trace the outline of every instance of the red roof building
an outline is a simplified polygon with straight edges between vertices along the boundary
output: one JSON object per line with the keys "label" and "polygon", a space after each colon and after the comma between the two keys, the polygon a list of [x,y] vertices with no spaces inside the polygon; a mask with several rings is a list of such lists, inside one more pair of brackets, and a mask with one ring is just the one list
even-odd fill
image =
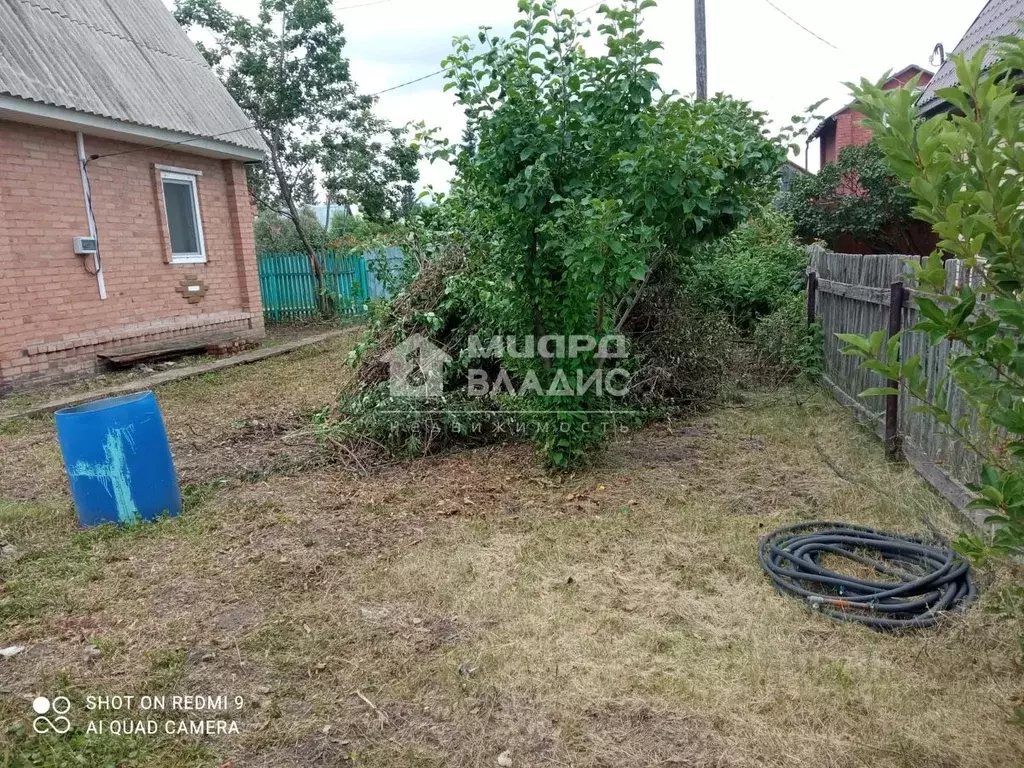
{"label": "red roof building", "polygon": [[[862,115],[856,111],[851,103],[824,120],[811,135],[809,140],[820,139],[821,166],[837,161],[840,150],[847,146],[861,146],[870,142],[872,137],[872,132],[861,124]],[[890,77],[883,87],[887,90],[899,88],[903,86],[916,76],[920,75],[919,87],[925,88],[933,77],[933,73],[915,65],[911,65]]]}

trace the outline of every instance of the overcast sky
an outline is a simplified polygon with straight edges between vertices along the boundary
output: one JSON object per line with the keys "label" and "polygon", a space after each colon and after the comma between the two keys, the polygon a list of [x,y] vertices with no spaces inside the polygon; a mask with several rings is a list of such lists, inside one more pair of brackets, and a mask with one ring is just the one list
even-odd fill
{"label": "overcast sky", "polygon": [[[985,0],[862,0],[858,4],[822,0],[707,0],[709,89],[747,100],[782,124],[820,98],[830,98],[819,113],[829,114],[849,101],[842,82],[867,77],[875,79],[888,69],[898,70],[912,63],[931,69],[928,59],[937,42],[951,51],[985,4]],[[517,16],[516,0],[335,0],[336,15],[344,25],[352,73],[363,92],[376,92],[433,72],[450,51],[452,36],[473,33],[482,23],[507,32]],[[644,14],[647,34],[663,43],[662,87],[691,94],[695,87],[693,0],[661,0]],[[442,93],[444,78],[439,76],[381,95],[377,112],[397,124],[420,120],[439,127],[454,141],[462,134],[463,119],[450,94]],[[446,166],[423,166],[423,183],[445,188],[450,173]],[[221,0],[232,12],[255,16],[259,0]],[[585,8],[594,0],[561,0],[562,7]],[[832,45],[824,43],[773,8],[773,4]],[[812,145],[811,164],[816,169],[816,151]]]}

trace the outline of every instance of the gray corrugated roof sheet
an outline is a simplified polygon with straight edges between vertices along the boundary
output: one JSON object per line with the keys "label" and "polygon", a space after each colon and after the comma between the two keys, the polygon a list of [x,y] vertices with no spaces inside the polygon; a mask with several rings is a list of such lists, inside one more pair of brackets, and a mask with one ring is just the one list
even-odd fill
{"label": "gray corrugated roof sheet", "polygon": [[265,152],[263,140],[160,0],[0,0],[0,94],[148,127],[169,130]]}
{"label": "gray corrugated roof sheet", "polygon": [[[1024,0],[989,0],[971,27],[953,52],[954,55],[964,55],[970,59],[982,45],[1003,36],[1013,35],[1022,36],[1018,21],[1024,19]],[[958,81],[953,61],[948,59],[939,70],[918,102],[919,108],[926,112],[939,106],[942,100],[936,94],[937,90],[957,85]],[[990,50],[985,61],[986,68],[991,66],[997,59],[994,50]]]}

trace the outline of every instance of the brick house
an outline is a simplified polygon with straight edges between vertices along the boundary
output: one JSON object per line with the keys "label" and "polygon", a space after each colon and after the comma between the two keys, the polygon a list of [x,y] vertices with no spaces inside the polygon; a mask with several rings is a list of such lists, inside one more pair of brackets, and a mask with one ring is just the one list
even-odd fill
{"label": "brick house", "polygon": [[[872,132],[861,124],[862,115],[854,110],[853,103],[844,107],[824,120],[809,137],[808,141],[820,139],[820,159],[822,167],[837,160],[840,151],[847,146],[862,146],[871,142]],[[883,86],[887,91],[901,87],[920,74],[919,87],[924,88],[931,80],[933,73],[915,65],[911,65],[892,76]]]}
{"label": "brick house", "polygon": [[[827,118],[813,131],[807,143],[819,138],[821,167],[837,162],[841,151],[846,147],[867,145],[873,137],[872,131],[862,124],[863,115],[854,109],[854,104],[849,104]],[[887,233],[891,241],[902,242],[901,251],[910,254],[926,254],[934,250],[938,240],[927,224],[916,221]],[[891,76],[883,85],[883,89],[890,90],[902,87],[919,75],[918,86],[923,89],[932,80],[932,72],[912,64]],[[858,240],[848,234],[841,234],[829,242],[829,247],[837,252],[856,254],[870,254],[879,252],[877,245]],[[845,195],[861,195],[865,193],[856,180],[856,173],[844,179],[843,187],[837,193]]]}
{"label": "brick house", "polygon": [[266,148],[262,139],[162,3],[155,0],[0,0],[0,392],[67,378],[99,368],[98,355],[171,342],[261,338],[264,331],[253,236],[253,213],[246,184],[245,163],[262,161]]}

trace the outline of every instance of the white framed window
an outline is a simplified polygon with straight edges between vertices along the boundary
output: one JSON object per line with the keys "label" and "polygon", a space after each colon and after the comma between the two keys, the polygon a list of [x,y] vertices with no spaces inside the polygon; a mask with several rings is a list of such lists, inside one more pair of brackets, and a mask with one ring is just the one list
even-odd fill
{"label": "white framed window", "polygon": [[181,171],[169,171],[163,170],[160,174],[163,191],[165,215],[171,246],[171,263],[202,263],[207,261],[198,195],[197,177],[201,174]]}

